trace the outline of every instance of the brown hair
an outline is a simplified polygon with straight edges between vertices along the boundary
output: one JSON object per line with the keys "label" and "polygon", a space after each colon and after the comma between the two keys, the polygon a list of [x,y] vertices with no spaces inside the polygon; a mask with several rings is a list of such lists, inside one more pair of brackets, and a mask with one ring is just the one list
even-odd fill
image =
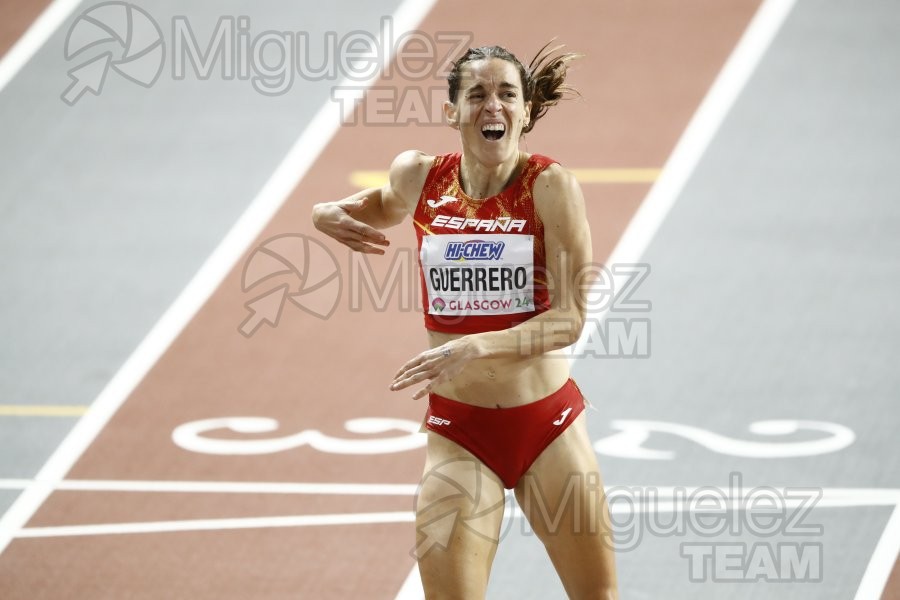
{"label": "brown hair", "polygon": [[511,62],[518,69],[523,86],[524,101],[532,103],[529,124],[523,128],[523,133],[531,132],[537,120],[544,116],[550,106],[556,105],[567,93],[578,94],[577,90],[565,84],[565,79],[569,62],[584,55],[573,53],[556,53],[565,46],[560,45],[550,48],[551,40],[540,49],[527,68],[516,56],[501,46],[486,46],[475,48],[469,48],[465,54],[454,62],[448,78],[450,102],[456,103],[461,77],[461,68],[468,62],[491,58],[497,58]]}

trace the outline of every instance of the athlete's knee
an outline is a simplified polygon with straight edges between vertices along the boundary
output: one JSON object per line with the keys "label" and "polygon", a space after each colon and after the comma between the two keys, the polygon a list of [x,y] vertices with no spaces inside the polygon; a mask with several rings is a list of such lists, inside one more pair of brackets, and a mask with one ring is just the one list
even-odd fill
{"label": "athlete's knee", "polygon": [[598,600],[619,600],[618,590],[614,587],[604,587],[599,589],[597,595],[592,597],[594,597]]}
{"label": "athlete's knee", "polygon": [[580,589],[571,590],[567,589],[567,595],[573,600],[620,600],[616,585],[604,585],[598,586],[594,585]]}

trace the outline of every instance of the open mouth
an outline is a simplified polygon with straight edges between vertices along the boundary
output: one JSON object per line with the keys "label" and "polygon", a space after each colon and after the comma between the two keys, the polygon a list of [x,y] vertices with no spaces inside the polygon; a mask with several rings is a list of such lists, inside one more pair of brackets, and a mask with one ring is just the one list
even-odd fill
{"label": "open mouth", "polygon": [[505,124],[501,123],[490,123],[482,126],[481,134],[489,141],[497,141],[504,137],[506,130]]}

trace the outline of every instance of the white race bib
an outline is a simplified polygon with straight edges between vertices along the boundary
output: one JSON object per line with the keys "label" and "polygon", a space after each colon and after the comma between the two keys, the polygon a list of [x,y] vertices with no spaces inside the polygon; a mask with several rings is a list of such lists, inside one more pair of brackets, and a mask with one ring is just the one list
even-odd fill
{"label": "white race bib", "polygon": [[534,236],[519,234],[450,234],[450,235],[423,235],[420,256],[428,297],[428,313],[435,315],[459,316],[511,314],[534,311]]}

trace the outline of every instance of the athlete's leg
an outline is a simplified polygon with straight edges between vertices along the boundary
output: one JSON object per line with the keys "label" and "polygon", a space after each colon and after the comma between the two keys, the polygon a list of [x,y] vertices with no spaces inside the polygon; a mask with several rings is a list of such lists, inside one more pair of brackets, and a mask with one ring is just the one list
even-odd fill
{"label": "athlete's leg", "polygon": [[484,598],[491,566],[498,544],[505,498],[503,485],[498,477],[470,453],[451,440],[429,431],[426,465],[416,504],[417,545],[416,553],[426,599],[475,599]]}
{"label": "athlete's leg", "polygon": [[535,461],[517,485],[515,489],[517,499],[531,527],[543,542],[570,598],[578,600],[587,599],[618,599],[613,546],[607,505],[595,455],[586,431],[585,415],[581,414]]}

